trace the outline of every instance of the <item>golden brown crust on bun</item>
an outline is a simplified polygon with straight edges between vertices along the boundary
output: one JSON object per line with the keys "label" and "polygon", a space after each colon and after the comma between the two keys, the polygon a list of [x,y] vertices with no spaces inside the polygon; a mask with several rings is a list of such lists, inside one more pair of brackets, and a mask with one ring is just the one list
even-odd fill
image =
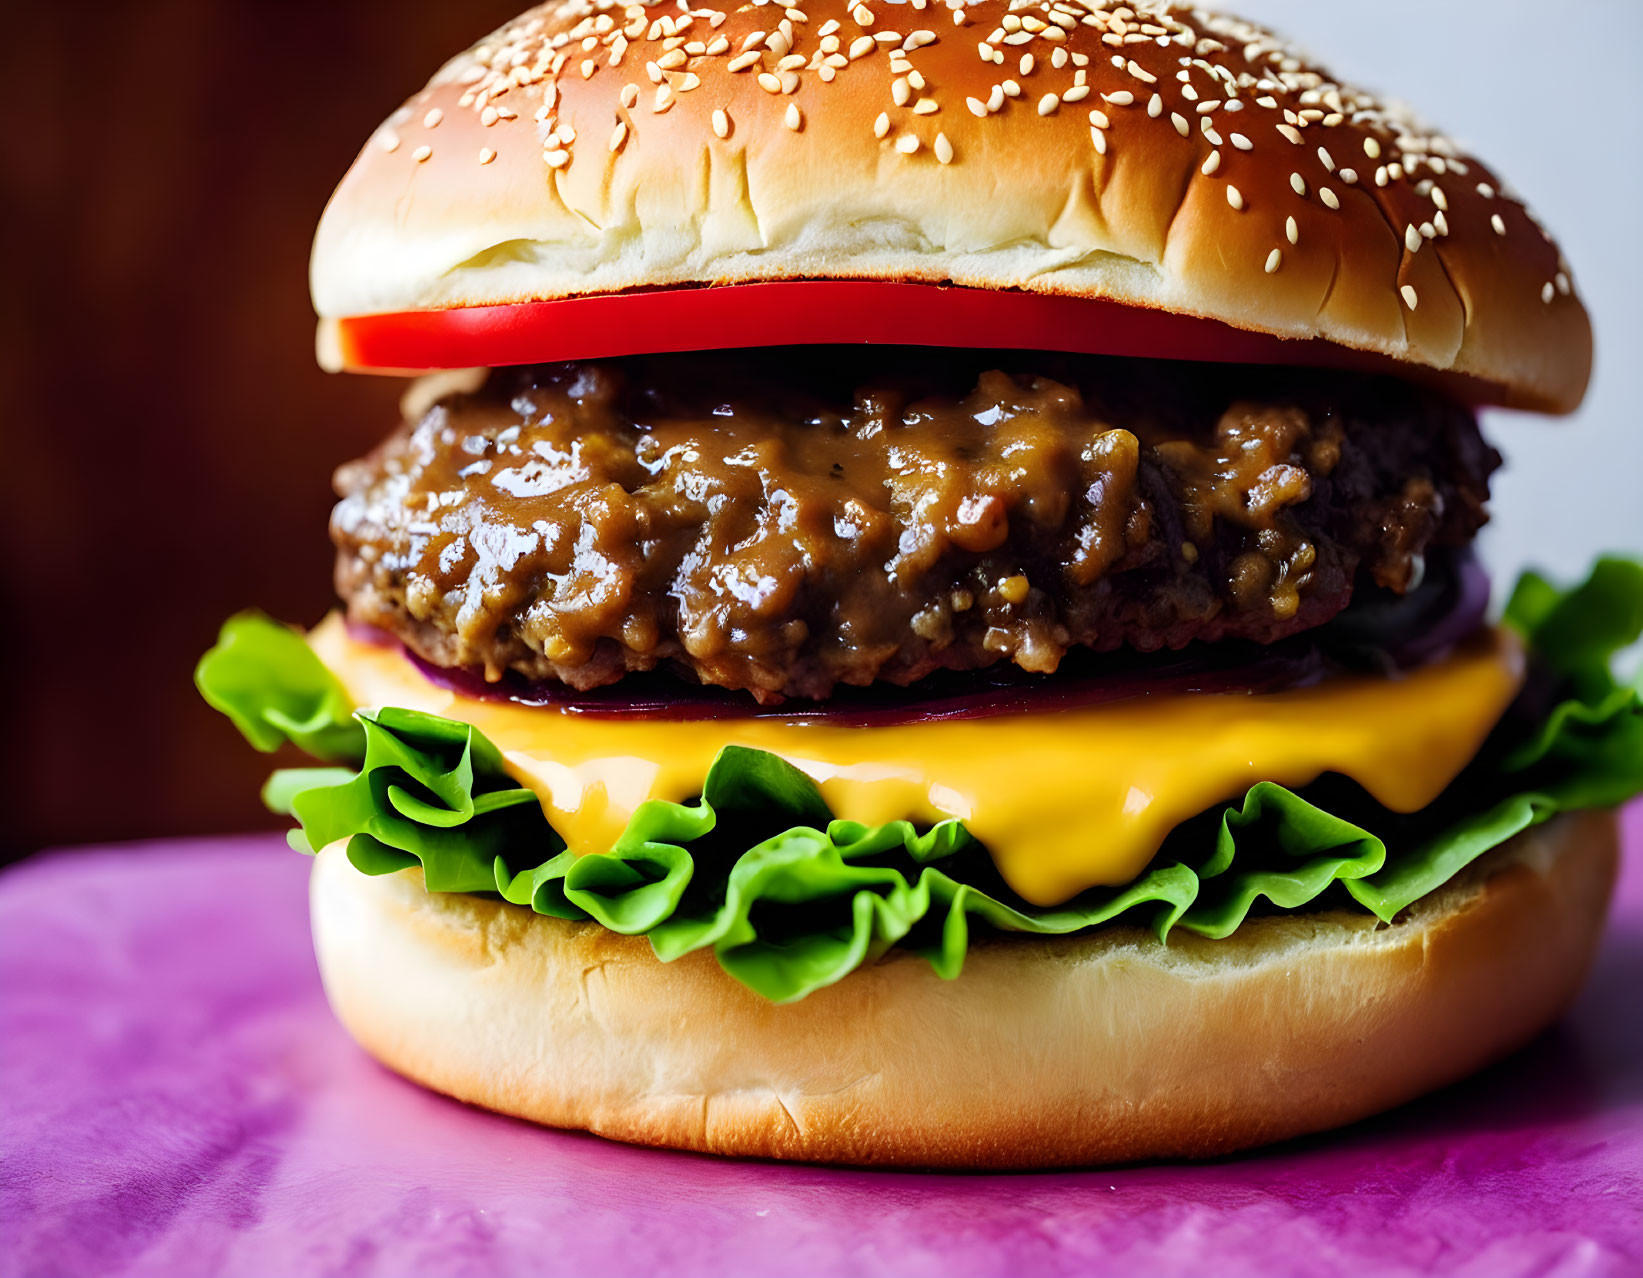
{"label": "golden brown crust on bun", "polygon": [[1166,948],[1141,930],[1109,928],[1071,940],[998,936],[974,944],[960,978],[943,982],[922,959],[900,952],[790,1006],[771,1005],[730,979],[706,952],[662,965],[644,941],[473,896],[427,894],[414,871],[373,879],[354,871],[339,845],[320,853],[311,889],[315,943],[327,991],[339,1018],[364,1047],[394,1069],[439,1091],[509,1114],[634,1142],[719,1153],[862,1164],[1009,1169],[1218,1154],[1351,1122],[1455,1080],[1521,1046],[1568,1005],[1592,957],[1616,870],[1618,825],[1608,812],[1564,816],[1508,844],[1387,928],[1366,914],[1337,912],[1252,919],[1227,941],[1206,941],[1178,932]]}
{"label": "golden brown crust on bun", "polygon": [[814,277],[928,281],[1104,298],[1208,318],[1285,337],[1314,338],[1496,383],[1520,406],[1567,411],[1582,398],[1591,365],[1591,328],[1557,247],[1490,168],[1397,110],[1334,79],[1270,33],[1235,18],[1140,0],[947,5],[813,0],[801,6],[631,7],[579,0],[537,7],[454,60],[373,135],[326,210],[315,246],[311,283],[321,317],[553,298],[657,286]]}

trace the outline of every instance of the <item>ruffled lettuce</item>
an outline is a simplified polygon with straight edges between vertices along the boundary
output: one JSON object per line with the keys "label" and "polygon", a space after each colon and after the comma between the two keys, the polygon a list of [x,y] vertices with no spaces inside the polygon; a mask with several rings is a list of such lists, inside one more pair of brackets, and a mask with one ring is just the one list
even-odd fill
{"label": "ruffled lettuce", "polygon": [[1178,927],[1213,939],[1228,936],[1251,914],[1354,900],[1386,922],[1491,848],[1562,811],[1613,805],[1643,791],[1643,689],[1614,680],[1609,660],[1643,631],[1643,563],[1602,559],[1587,582],[1566,592],[1531,574],[1517,586],[1505,614],[1557,687],[1541,713],[1514,710],[1467,773],[1426,813],[1398,817],[1336,777],[1297,793],[1267,782],[1252,786],[1237,805],[1206,813],[1176,830],[1143,876],[1122,888],[1091,891],[1055,908],[1033,907],[1008,890],[985,851],[956,820],[921,829],[905,821],[873,826],[833,818],[813,781],[776,755],[736,746],[721,751],[694,803],[644,803],[609,852],[575,857],[549,825],[534,795],[506,776],[498,750],[470,725],[404,709],[351,710],[344,691],[296,633],[253,613],[233,618],[196,673],[201,690],[261,750],[293,742],[316,757],[353,766],[279,771],[264,791],[270,806],[297,819],[292,845],[306,852],[345,839],[350,862],[369,875],[420,866],[431,891],[491,893],[537,912],[647,937],[662,961],[707,948],[730,975],[772,1001],[795,1001],[900,945],[923,955],[943,978],[959,975],[973,926],[1049,936],[1083,931],[1119,919],[1149,925],[1162,940]]}

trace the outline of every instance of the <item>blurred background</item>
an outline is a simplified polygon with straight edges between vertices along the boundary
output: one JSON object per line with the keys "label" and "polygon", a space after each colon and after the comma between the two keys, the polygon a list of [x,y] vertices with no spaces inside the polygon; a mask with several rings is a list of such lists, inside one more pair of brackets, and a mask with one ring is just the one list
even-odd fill
{"label": "blurred background", "polygon": [[[275,826],[255,797],[269,766],[191,692],[191,667],[227,614],[253,603],[282,618],[311,623],[330,605],[330,469],[368,448],[394,425],[398,384],[381,378],[324,375],[314,365],[306,273],[309,239],[325,200],[370,130],[446,58],[514,14],[522,0],[104,0],[97,5],[10,5],[0,63],[9,119],[0,136],[0,225],[8,259],[0,300],[0,432],[4,438],[3,573],[6,820],[0,824],[0,861],[45,845]],[[1585,408],[1566,422],[1495,416],[1487,428],[1508,456],[1483,549],[1499,579],[1530,561],[1573,576],[1600,547],[1643,547],[1643,249],[1643,115],[1635,107],[1643,2],[1592,0],[1566,10],[1535,0],[1377,0],[1372,4],[1237,0],[1241,12],[1301,36],[1343,76],[1407,94],[1425,113],[1503,169],[1562,240],[1599,330],[1598,374]]]}

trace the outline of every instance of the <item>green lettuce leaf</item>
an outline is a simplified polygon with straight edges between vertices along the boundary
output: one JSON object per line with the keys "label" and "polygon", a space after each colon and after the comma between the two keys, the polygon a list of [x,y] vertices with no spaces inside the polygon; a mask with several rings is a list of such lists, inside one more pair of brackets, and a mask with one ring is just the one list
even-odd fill
{"label": "green lettuce leaf", "polygon": [[1606,558],[1585,584],[1564,592],[1531,575],[1513,593],[1505,615],[1560,687],[1539,716],[1509,716],[1475,764],[1431,810],[1409,818],[1388,813],[1355,788],[1325,781],[1298,793],[1268,782],[1252,786],[1239,804],[1205,814],[1175,831],[1144,876],[1121,888],[1091,891],[1053,909],[1028,905],[1005,886],[987,854],[956,820],[921,830],[904,821],[872,827],[833,818],[813,781],[775,754],[729,746],[715,759],[696,802],[646,802],[608,852],[576,857],[553,831],[533,794],[506,777],[496,748],[469,725],[402,709],[350,712],[340,689],[296,633],[254,614],[234,618],[197,673],[202,691],[262,750],[289,739],[323,760],[350,759],[355,766],[281,771],[264,792],[269,805],[298,819],[292,845],[306,852],[345,838],[350,862],[369,875],[420,865],[432,891],[487,892],[540,913],[647,937],[663,962],[707,948],[730,975],[776,1002],[802,998],[899,945],[923,955],[943,978],[959,975],[973,926],[1040,935],[1072,934],[1118,920],[1149,926],[1163,939],[1177,926],[1213,939],[1230,935],[1251,913],[1354,900],[1387,922],[1491,848],[1561,811],[1615,804],[1643,791],[1643,694],[1609,675],[1608,660],[1643,631],[1643,564]]}
{"label": "green lettuce leaf", "polygon": [[351,717],[353,707],[345,692],[297,631],[256,612],[244,612],[229,619],[221,628],[216,645],[201,658],[195,670],[195,684],[207,703],[228,717],[257,751],[270,752],[289,741],[316,758],[329,761],[360,759],[364,750],[361,730]]}

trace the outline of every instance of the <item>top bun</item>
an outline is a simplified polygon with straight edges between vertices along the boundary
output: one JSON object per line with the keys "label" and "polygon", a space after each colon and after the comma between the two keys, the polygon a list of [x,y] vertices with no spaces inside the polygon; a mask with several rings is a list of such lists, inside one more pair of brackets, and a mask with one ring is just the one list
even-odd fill
{"label": "top bun", "polygon": [[1140,0],[989,1],[958,8],[923,0],[810,0],[692,8],[571,0],[536,7],[451,62],[376,132],[340,185],[320,224],[311,270],[315,303],[322,317],[557,298],[654,286],[803,278],[896,279],[1096,297],[1213,319],[1282,337],[1313,338],[1499,384],[1508,403],[1555,412],[1576,407],[1590,378],[1591,329],[1557,246],[1491,169],[1403,112],[1335,79],[1266,30],[1230,16]]}

